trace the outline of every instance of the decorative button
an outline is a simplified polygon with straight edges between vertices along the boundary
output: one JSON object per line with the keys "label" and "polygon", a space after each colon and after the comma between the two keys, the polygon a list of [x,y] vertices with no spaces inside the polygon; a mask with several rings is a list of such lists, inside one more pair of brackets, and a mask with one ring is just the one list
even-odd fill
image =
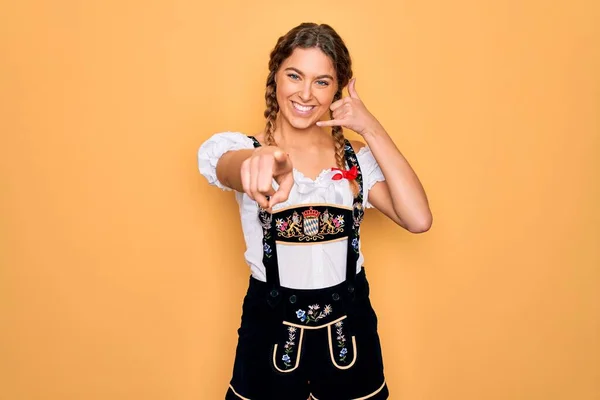
{"label": "decorative button", "polygon": [[291,295],[289,299],[289,302],[293,304],[296,303],[297,299],[296,295]]}
{"label": "decorative button", "polygon": [[334,301],[338,301],[340,298],[339,294],[338,293],[334,293],[333,292],[332,297]]}
{"label": "decorative button", "polygon": [[273,289],[270,293],[271,297],[277,297],[279,294],[279,292],[275,289]]}
{"label": "decorative button", "polygon": [[355,289],[354,290],[354,286],[350,285],[348,288],[348,292],[351,293],[353,293]]}

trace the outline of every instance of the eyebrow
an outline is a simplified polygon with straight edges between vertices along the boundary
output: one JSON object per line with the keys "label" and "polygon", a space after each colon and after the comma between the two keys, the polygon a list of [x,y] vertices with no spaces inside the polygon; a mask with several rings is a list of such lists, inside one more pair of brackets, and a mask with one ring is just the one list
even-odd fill
{"label": "eyebrow", "polygon": [[[284,70],[286,71],[291,70],[295,72],[304,77],[305,75],[304,73],[296,68],[292,67],[289,67]],[[330,75],[324,74],[326,75],[320,75],[315,78],[316,79],[320,79],[327,78],[332,80],[333,82],[334,78]]]}

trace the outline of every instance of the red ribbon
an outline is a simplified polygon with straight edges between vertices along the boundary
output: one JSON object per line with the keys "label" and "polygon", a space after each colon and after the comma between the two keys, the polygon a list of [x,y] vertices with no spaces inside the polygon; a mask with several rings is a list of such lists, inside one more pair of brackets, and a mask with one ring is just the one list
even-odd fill
{"label": "red ribbon", "polygon": [[338,168],[332,168],[333,171],[340,171],[332,177],[332,180],[340,180],[343,178],[350,180],[353,180],[357,178],[358,174],[358,169],[356,165],[354,165],[348,170],[342,170]]}

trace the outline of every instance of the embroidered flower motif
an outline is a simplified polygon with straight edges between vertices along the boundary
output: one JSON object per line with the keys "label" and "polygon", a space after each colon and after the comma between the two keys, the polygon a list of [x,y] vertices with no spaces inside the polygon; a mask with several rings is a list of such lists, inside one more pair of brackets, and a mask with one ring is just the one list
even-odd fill
{"label": "embroidered flower motif", "polygon": [[364,211],[363,206],[360,202],[355,202],[353,205],[353,215],[354,225],[355,227],[359,227],[364,217]]}
{"label": "embroidered flower motif", "polygon": [[345,346],[346,339],[344,334],[343,331],[343,323],[344,322],[340,321],[333,325],[336,327],[337,339],[337,344],[338,348],[341,348],[339,355],[339,360],[341,361],[345,361],[348,350]]}
{"label": "embroidered flower motif", "polygon": [[355,251],[358,250],[358,239],[356,238],[354,238],[351,243],[351,244]]}
{"label": "embroidered flower motif", "polygon": [[[271,239],[270,229],[273,217],[265,210],[259,206],[259,211],[258,218],[263,231],[263,243],[267,244],[266,241]],[[265,256],[270,257],[268,254]]]}
{"label": "embroidered flower motif", "polygon": [[287,340],[285,345],[284,346],[284,350],[285,354],[282,356],[282,360],[287,368],[291,367],[291,359],[289,355],[290,354],[294,352],[294,346],[296,345],[295,340],[295,336],[296,328],[294,327],[288,327],[288,340]]}
{"label": "embroidered flower motif", "polygon": [[263,208],[259,207],[259,221],[264,231],[265,230],[269,230],[271,225],[272,219],[272,214],[270,214],[265,210]]}
{"label": "embroidered flower motif", "polygon": [[297,318],[299,318],[303,323],[306,319],[306,312],[303,310],[300,309],[296,311]]}
{"label": "embroidered flower motif", "polygon": [[344,219],[343,215],[338,215],[337,217],[333,218],[333,220],[332,221],[335,227],[338,228],[342,227],[344,224]]}
{"label": "embroidered flower motif", "polygon": [[284,231],[287,229],[288,225],[288,223],[282,219],[280,218],[276,220],[276,228],[280,231]]}
{"label": "embroidered flower motif", "polygon": [[332,313],[332,309],[331,305],[326,305],[322,311],[320,311],[320,304],[308,305],[308,313],[303,310],[298,310],[296,313],[297,317],[303,322],[308,323],[312,322],[316,322],[326,317]]}
{"label": "embroidered flower motif", "polygon": [[264,254],[268,257],[270,257],[272,252],[271,247],[266,243],[265,243],[263,248]]}

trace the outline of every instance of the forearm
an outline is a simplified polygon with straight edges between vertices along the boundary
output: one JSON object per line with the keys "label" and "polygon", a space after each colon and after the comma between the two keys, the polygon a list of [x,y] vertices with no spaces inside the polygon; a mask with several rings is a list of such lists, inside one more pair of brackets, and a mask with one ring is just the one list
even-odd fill
{"label": "forearm", "polygon": [[427,197],[423,187],[415,172],[382,126],[378,123],[366,131],[362,135],[369,146],[384,175],[396,215],[408,226],[420,229],[424,226],[428,227],[431,223],[432,217]]}
{"label": "forearm", "polygon": [[216,171],[218,180],[224,185],[236,191],[244,193],[244,191],[241,179],[241,169],[242,163],[252,155],[255,149],[245,149],[241,150],[231,151],[223,154],[217,163]]}

